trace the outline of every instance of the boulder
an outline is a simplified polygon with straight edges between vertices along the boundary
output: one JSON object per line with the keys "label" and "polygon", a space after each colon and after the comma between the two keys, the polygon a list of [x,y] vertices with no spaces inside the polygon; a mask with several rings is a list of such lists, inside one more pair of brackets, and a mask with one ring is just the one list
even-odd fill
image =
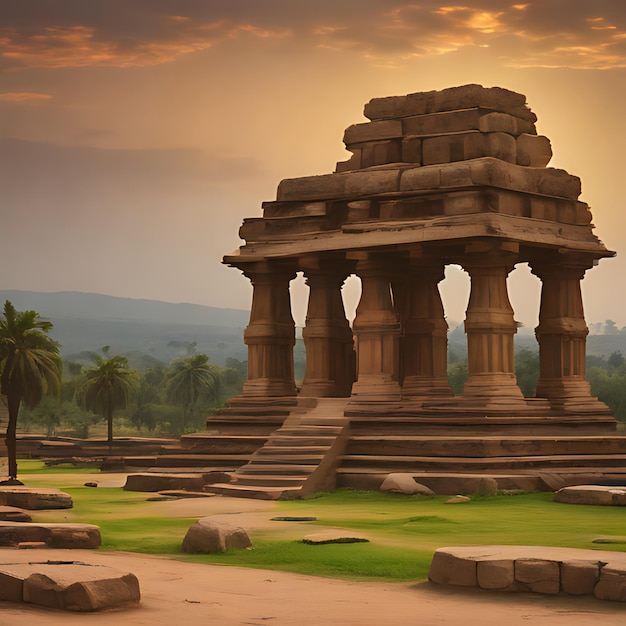
{"label": "boulder", "polygon": [[480,496],[493,496],[497,495],[498,491],[498,485],[497,481],[493,478],[489,477],[482,477],[479,483],[477,493]]}
{"label": "boulder", "polygon": [[220,522],[214,521],[209,517],[205,517],[194,523],[188,530],[182,542],[182,551],[188,553],[207,554],[222,553],[232,549],[243,549],[253,547],[246,531],[241,528]]}
{"label": "boulder", "polygon": [[61,509],[72,508],[73,502],[70,495],[57,489],[51,488],[32,488],[24,486],[0,486],[0,505],[12,506],[30,510]]}
{"label": "boulder", "polygon": [[138,580],[132,573],[127,573],[105,566],[95,566],[80,562],[60,562],[49,561],[0,565],[0,599],[15,602],[24,602],[46,607],[75,611],[91,611],[116,608],[137,604],[141,598]]}
{"label": "boulder", "polygon": [[100,527],[91,524],[73,523],[39,523],[17,522],[0,522],[0,546],[16,546],[25,542],[43,542],[49,548],[78,548],[89,549],[98,548],[101,544]]}
{"label": "boulder", "polygon": [[431,489],[416,481],[411,474],[405,473],[394,473],[388,475],[381,485],[380,490],[410,495],[414,494],[431,495],[435,495]]}

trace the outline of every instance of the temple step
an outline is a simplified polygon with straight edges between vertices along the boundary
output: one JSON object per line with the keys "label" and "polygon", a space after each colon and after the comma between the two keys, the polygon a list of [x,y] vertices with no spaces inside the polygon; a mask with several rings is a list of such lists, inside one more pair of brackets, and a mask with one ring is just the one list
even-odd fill
{"label": "temple step", "polygon": [[407,435],[403,436],[357,435],[350,438],[347,454],[352,455],[405,455],[419,456],[422,452],[425,456],[458,457],[491,457],[523,455],[600,454],[626,453],[626,436],[582,436],[564,435],[542,436],[501,436],[487,435],[477,436]]}

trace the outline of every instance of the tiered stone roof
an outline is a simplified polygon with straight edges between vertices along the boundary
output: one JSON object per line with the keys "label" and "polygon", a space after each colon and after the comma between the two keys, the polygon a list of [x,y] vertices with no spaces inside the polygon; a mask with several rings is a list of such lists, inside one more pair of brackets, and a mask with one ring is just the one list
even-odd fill
{"label": "tiered stone roof", "polygon": [[374,99],[365,105],[364,115],[371,121],[347,127],[343,141],[353,157],[337,164],[335,173],[282,180],[275,201],[263,203],[263,217],[245,219],[239,234],[246,243],[223,262],[235,265],[262,259],[299,256],[327,251],[345,251],[422,243],[445,245],[477,238],[500,238],[524,246],[556,248],[585,253],[596,259],[612,255],[592,232],[590,207],[580,200],[581,180],[561,169],[547,168],[552,154],[549,138],[536,134],[535,115],[526,104],[525,96],[505,89],[468,85],[443,90]]}

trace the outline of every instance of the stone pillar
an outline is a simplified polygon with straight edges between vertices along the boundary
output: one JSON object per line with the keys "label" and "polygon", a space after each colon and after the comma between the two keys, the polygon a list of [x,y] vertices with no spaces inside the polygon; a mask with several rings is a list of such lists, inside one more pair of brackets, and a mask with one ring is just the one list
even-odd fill
{"label": "stone pillar", "polygon": [[385,256],[367,253],[354,253],[358,260],[356,271],[362,282],[362,291],[353,326],[356,338],[357,358],[357,379],[352,388],[352,397],[358,400],[391,401],[400,399],[400,386],[398,380],[398,348],[400,333],[400,326],[392,303],[389,266]]}
{"label": "stone pillar", "polygon": [[300,395],[318,397],[349,397],[356,375],[356,361],[352,331],[345,314],[341,290],[342,286],[350,271],[341,260],[326,259],[324,263],[314,260],[302,263],[308,285],[310,290],[305,328],[303,334],[306,350],[306,369]]}
{"label": "stone pillar", "polygon": [[506,280],[517,259],[518,245],[510,242],[495,243],[478,241],[467,245],[462,265],[471,277],[471,289],[465,323],[468,346],[468,378],[464,387],[464,396],[477,396],[498,399],[506,398],[507,403],[514,399],[523,400],[523,395],[516,382],[514,359],[514,335],[518,331],[508,296]]}
{"label": "stone pillar", "polygon": [[583,410],[584,405],[595,405],[595,410],[602,408],[608,410],[605,405],[591,396],[590,386],[585,377],[586,341],[588,330],[584,317],[581,289],[581,282],[587,269],[592,268],[592,261],[584,258],[573,258],[573,255],[551,255],[543,260],[531,262],[532,272],[541,279],[542,285],[539,324],[535,330],[540,352],[540,375],[537,385],[536,396],[550,400],[552,404],[565,405],[571,403],[576,410]]}
{"label": "stone pillar", "polygon": [[244,341],[248,348],[248,380],[244,383],[242,395],[248,397],[296,396],[294,377],[293,350],[295,343],[295,326],[291,313],[289,283],[295,276],[295,271],[288,265],[272,261],[255,263],[243,268],[244,274],[251,280],[253,287],[253,297],[249,324],[244,333]]}
{"label": "stone pillar", "polygon": [[[438,287],[438,283],[445,277],[443,263],[428,263],[418,259],[411,261],[408,271],[400,280],[394,283],[394,298],[396,302],[396,308],[401,307],[399,314],[402,327],[402,334],[400,350],[402,377],[402,397],[445,395],[452,395],[447,376],[447,336],[448,328]],[[395,299],[396,293],[401,297]]]}

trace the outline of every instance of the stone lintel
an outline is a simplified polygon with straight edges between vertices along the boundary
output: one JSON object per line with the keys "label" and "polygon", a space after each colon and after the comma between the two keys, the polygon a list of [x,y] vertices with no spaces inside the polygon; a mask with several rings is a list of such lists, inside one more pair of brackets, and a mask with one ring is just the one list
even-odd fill
{"label": "stone lintel", "polygon": [[541,248],[564,249],[585,255],[591,260],[615,256],[593,234],[588,227],[494,213],[473,213],[464,215],[444,216],[428,220],[372,221],[346,225],[340,230],[318,233],[310,237],[302,237],[292,242],[278,242],[256,243],[250,246],[243,246],[233,254],[224,257],[223,263],[245,270],[246,266],[267,259],[297,259],[303,255],[328,251],[356,251],[362,248],[383,247],[393,247],[429,242],[450,245],[463,244],[466,240],[477,237],[493,239],[505,239],[519,242],[530,256],[532,250]]}

